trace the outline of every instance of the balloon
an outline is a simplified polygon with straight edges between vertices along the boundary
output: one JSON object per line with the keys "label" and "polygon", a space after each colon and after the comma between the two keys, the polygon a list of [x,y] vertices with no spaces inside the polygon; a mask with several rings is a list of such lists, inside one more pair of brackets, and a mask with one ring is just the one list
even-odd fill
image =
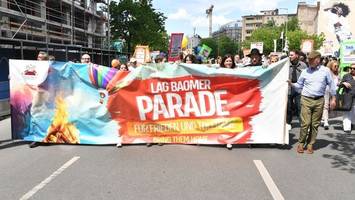
{"label": "balloon", "polygon": [[111,66],[114,68],[116,68],[120,66],[120,61],[117,59],[113,59],[111,62]]}
{"label": "balloon", "polygon": [[181,44],[181,48],[183,49],[187,48],[188,42],[188,38],[185,36],[184,36]]}
{"label": "balloon", "polygon": [[110,68],[94,64],[90,64],[88,70],[89,68],[89,77],[91,82],[95,87],[105,89],[110,81],[115,75],[118,71],[116,68]]}

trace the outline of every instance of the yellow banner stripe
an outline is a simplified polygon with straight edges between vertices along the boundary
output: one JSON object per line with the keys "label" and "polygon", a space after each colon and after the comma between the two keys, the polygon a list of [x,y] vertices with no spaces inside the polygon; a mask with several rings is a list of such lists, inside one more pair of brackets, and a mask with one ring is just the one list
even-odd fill
{"label": "yellow banner stripe", "polygon": [[233,133],[240,132],[244,130],[242,118],[238,117],[233,118],[228,118],[206,119],[185,119],[164,121],[148,122],[127,122],[128,134],[130,136],[138,136],[142,137],[147,136],[172,135],[195,134],[203,134],[226,133]]}

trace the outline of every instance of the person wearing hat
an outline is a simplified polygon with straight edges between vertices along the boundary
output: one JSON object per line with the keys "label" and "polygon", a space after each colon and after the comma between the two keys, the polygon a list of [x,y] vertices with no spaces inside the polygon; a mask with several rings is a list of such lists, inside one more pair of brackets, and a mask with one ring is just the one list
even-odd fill
{"label": "person wearing hat", "polygon": [[249,64],[244,67],[253,66],[261,66],[262,64],[262,57],[263,53],[262,55],[259,50],[255,48],[253,48],[249,54],[248,53],[247,57],[250,57],[250,64]]}
{"label": "person wearing hat", "polygon": [[326,86],[329,86],[331,95],[330,106],[331,109],[334,109],[336,104],[335,98],[336,92],[336,87],[331,74],[330,70],[326,67],[321,65],[321,54],[317,51],[313,51],[308,55],[309,63],[309,67],[303,70],[301,74],[296,83],[292,83],[292,81],[288,79],[288,83],[297,90],[301,90],[301,102],[300,125],[301,123],[300,133],[297,150],[298,153],[303,153],[306,145],[307,147],[307,153],[312,154],[314,150],[313,151],[313,146],[315,142],[322,115],[324,103],[324,97]]}

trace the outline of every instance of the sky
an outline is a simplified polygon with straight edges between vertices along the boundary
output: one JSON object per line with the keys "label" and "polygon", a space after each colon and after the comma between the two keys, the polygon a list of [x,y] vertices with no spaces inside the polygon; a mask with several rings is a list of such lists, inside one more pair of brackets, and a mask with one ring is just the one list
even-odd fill
{"label": "sky", "polygon": [[[212,5],[214,5],[212,21],[213,26],[212,28],[212,32],[218,30],[220,26],[232,21],[241,20],[243,15],[259,14],[261,10],[269,10],[279,8],[284,8],[279,10],[279,14],[296,14],[297,8],[298,0],[218,0],[153,0],[153,7],[158,11],[163,13],[167,17],[165,26],[168,33],[184,33],[185,35],[192,36],[194,32],[194,28],[196,28],[196,34],[198,34],[202,37],[208,37],[208,20],[206,16],[206,10]],[[309,4],[316,5],[316,0],[299,0]]]}

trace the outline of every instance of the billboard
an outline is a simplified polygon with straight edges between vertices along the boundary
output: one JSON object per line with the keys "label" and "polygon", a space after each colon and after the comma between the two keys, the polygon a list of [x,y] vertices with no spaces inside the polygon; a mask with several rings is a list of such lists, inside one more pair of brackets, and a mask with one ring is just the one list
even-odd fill
{"label": "billboard", "polygon": [[184,34],[182,33],[172,33],[171,36],[170,40],[169,49],[168,61],[170,62],[174,62],[180,59],[179,57],[180,55],[182,43],[183,38]]}
{"label": "billboard", "polygon": [[323,33],[325,36],[325,46],[321,47],[321,51],[324,55],[325,53],[330,54],[330,43],[332,49],[333,55],[339,56],[339,49],[342,42],[347,40],[354,39],[355,30],[355,26],[352,25],[355,24],[355,0],[321,0],[320,3],[320,7],[318,15],[318,28],[317,33],[319,34]]}

